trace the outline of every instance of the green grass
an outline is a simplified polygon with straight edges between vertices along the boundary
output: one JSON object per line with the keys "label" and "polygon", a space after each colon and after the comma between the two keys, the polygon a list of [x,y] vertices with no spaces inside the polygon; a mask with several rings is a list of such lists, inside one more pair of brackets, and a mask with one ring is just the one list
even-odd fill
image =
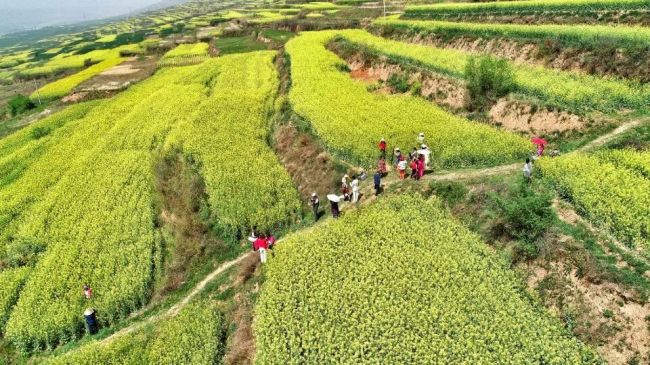
{"label": "green grass", "polygon": [[236,37],[220,38],[215,41],[215,45],[219,51],[220,55],[239,53],[249,52],[262,50],[266,50],[268,47],[266,44],[259,42],[250,37],[246,36]]}
{"label": "green grass", "polygon": [[260,33],[263,37],[270,39],[275,42],[282,43],[284,43],[294,36],[295,36],[296,33],[291,32],[287,31],[283,31],[274,29],[264,29],[260,31]]}

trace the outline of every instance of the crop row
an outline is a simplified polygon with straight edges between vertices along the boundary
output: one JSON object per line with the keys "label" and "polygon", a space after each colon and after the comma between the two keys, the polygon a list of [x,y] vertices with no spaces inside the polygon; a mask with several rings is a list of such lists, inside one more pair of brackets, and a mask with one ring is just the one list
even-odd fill
{"label": "crop row", "polygon": [[616,45],[617,48],[641,48],[646,49],[650,43],[650,31],[647,27],[627,26],[581,25],[531,25],[513,24],[453,22],[418,20],[401,20],[394,17],[377,20],[376,24],[387,25],[398,28],[404,28],[441,36],[471,36],[485,38],[500,38],[531,41],[556,40],[568,44],[577,44],[584,47],[594,47]]}
{"label": "crop row", "polygon": [[650,5],[650,1],[646,0],[533,0],[529,1],[502,1],[470,3],[450,3],[406,6],[405,17],[434,18],[438,19],[451,16],[466,15],[507,15],[515,13],[519,15],[534,14],[545,12],[562,12],[573,13],[607,11],[646,11]]}
{"label": "crop row", "polygon": [[199,67],[193,82],[207,83],[214,82],[213,88],[222,92],[212,93],[191,118],[180,125],[167,141],[168,147],[179,145],[197,161],[206,183],[212,215],[225,236],[234,238],[240,233],[242,228],[257,225],[261,229],[269,229],[279,224],[292,224],[298,217],[297,213],[300,209],[299,199],[288,174],[266,142],[269,131],[269,116],[272,111],[274,94],[278,85],[278,76],[272,62],[275,52],[267,51],[234,55],[219,59],[220,73],[215,82],[204,71],[214,63],[210,61]]}
{"label": "crop row", "polygon": [[182,44],[171,50],[164,55],[163,59],[179,57],[198,56],[204,56],[208,54],[208,50],[209,46],[207,43],[200,42],[193,44]]}
{"label": "crop row", "polygon": [[610,150],[602,152],[597,155],[602,161],[610,162],[619,167],[625,168],[638,173],[648,179],[650,179],[650,151],[640,152],[625,149],[623,150]]}
{"label": "crop row", "polygon": [[[5,189],[17,191],[35,184],[36,191],[22,192],[6,205],[6,256],[12,264],[36,263],[7,325],[7,338],[23,349],[51,347],[78,337],[82,333],[83,323],[81,314],[87,305],[97,308],[102,325],[109,325],[123,318],[148,300],[153,270],[160,264],[159,234],[154,226],[155,219],[152,165],[163,147],[181,145],[197,164],[206,182],[206,190],[215,223],[229,233],[243,231],[246,224],[258,224],[264,229],[293,220],[300,204],[291,180],[265,142],[269,126],[266,119],[277,84],[277,75],[272,65],[272,52],[220,58],[198,67],[162,70],[149,80],[134,87],[112,100],[95,108],[71,130],[64,126],[53,133],[61,135],[33,165],[41,167],[45,182],[33,182],[32,166]],[[80,286],[89,283],[97,294],[87,303],[80,294]],[[60,166],[64,172],[56,174],[50,170]],[[65,163],[56,159],[72,160]]]}
{"label": "crop row", "polygon": [[69,364],[88,365],[102,364],[125,365],[154,363],[162,365],[188,364],[199,365],[209,365],[217,363],[219,356],[223,354],[224,345],[221,341],[225,327],[223,317],[215,306],[206,300],[188,305],[174,317],[165,320],[153,329],[146,328],[124,335],[106,343],[98,342],[90,344],[43,362],[47,365],[65,365]]}
{"label": "crop row", "polygon": [[363,31],[329,31],[304,33],[288,42],[286,49],[291,58],[292,88],[289,95],[291,104],[297,113],[311,122],[316,132],[332,152],[347,160],[364,164],[374,163],[377,156],[376,143],[382,138],[386,138],[392,146],[409,149],[416,144],[418,132],[424,132],[432,150],[436,166],[455,167],[495,164],[512,161],[525,156],[529,147],[528,142],[519,136],[484,125],[476,124],[452,115],[424,100],[411,96],[386,96],[369,92],[363,84],[353,80],[341,70],[342,60],[325,48],[325,44],[338,35],[363,39],[373,36]]}
{"label": "crop row", "polygon": [[336,363],[341,364],[459,364],[463,363],[482,364],[601,364],[596,354],[577,340],[553,317],[527,295],[516,275],[474,234],[446,215],[437,200],[425,201],[420,197],[405,195],[387,198],[359,212],[344,216],[342,220],[329,222],[309,232],[290,236],[277,247],[275,257],[270,259],[255,316],[256,362],[260,364]]}
{"label": "crop row", "polygon": [[[582,114],[592,112],[613,113],[625,110],[650,110],[650,86],[627,81],[609,79],[572,72],[555,70],[539,66],[512,63],[517,91],[539,99],[549,105]],[[370,48],[403,62],[411,63],[448,76],[464,79],[467,64],[472,55],[462,51],[437,48],[385,39],[362,32],[341,34],[348,40]],[[420,25],[427,23],[395,20],[382,20],[375,23],[379,25],[392,24],[417,30]]]}
{"label": "crop row", "polygon": [[30,269],[26,266],[21,268],[17,268],[7,269],[1,272],[0,273],[0,334],[3,334],[4,326],[9,317],[9,314],[11,310],[16,303],[19,293],[27,278]]}
{"label": "crop row", "polygon": [[[554,159],[541,159],[538,163],[541,167],[542,174],[552,182],[561,195],[574,203],[578,212],[600,226],[611,231],[617,237],[629,245],[643,247],[650,251],[650,180],[633,171],[599,159],[598,157],[581,154],[577,154]],[[634,164],[634,159],[616,156],[617,165],[625,166]]]}

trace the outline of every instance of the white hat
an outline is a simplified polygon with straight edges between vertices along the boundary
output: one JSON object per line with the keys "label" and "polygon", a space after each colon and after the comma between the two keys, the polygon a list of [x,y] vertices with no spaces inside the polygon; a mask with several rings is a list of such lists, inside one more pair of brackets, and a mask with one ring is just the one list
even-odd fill
{"label": "white hat", "polygon": [[420,131],[419,136],[424,137],[424,133],[422,131],[421,133]]}
{"label": "white hat", "polygon": [[383,138],[381,138],[381,141],[385,141],[385,139]]}
{"label": "white hat", "polygon": [[344,178],[349,178],[349,176],[350,175],[346,174],[345,173]]}
{"label": "white hat", "polygon": [[428,147],[424,144],[422,144],[421,147],[422,149],[426,149]]}
{"label": "white hat", "polygon": [[400,151],[400,148],[398,147],[394,149],[397,151]]}
{"label": "white hat", "polygon": [[314,197],[318,195],[314,192],[315,193],[312,193],[313,198]]}

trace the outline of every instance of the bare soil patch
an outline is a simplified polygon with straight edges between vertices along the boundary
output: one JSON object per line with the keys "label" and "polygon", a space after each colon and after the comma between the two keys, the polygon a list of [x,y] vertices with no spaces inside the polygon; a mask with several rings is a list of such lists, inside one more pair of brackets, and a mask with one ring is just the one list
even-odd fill
{"label": "bare soil patch", "polygon": [[579,338],[595,347],[602,357],[610,364],[627,364],[634,359],[643,364],[650,360],[650,334],[649,325],[650,307],[648,303],[642,304],[629,299],[633,296],[611,283],[596,283],[589,281],[587,277],[578,275],[576,270],[560,262],[553,262],[548,268],[534,267],[527,269],[530,274],[528,281],[530,288],[539,292],[547,307],[556,315],[562,319]]}
{"label": "bare soil patch", "polygon": [[125,62],[110,69],[103,72],[78,86],[75,90],[77,92],[85,92],[91,94],[95,92],[117,91],[125,89],[132,84],[139,82],[151,76],[155,71],[157,64],[157,58],[150,56],[142,59],[132,58]]}
{"label": "bare soil patch", "polygon": [[490,118],[496,123],[507,129],[514,131],[523,132],[533,135],[557,132],[574,131],[583,130],[590,122],[584,118],[564,111],[548,110],[544,108],[538,108],[530,103],[502,98],[490,109],[489,114]]}
{"label": "bare soil patch", "polygon": [[308,133],[299,131],[295,126],[289,123],[278,127],[273,136],[275,142],[274,147],[281,161],[292,178],[304,201],[308,201],[312,193],[316,192],[321,199],[333,191],[338,191],[339,173],[334,160],[316,140]]}
{"label": "bare soil patch", "polygon": [[[456,110],[465,108],[468,104],[469,100],[469,94],[463,83],[459,81],[436,73],[420,71],[409,74],[409,82],[413,84],[417,83],[421,86],[419,90],[419,94],[426,99],[433,101],[437,104]],[[381,61],[373,62],[369,60],[364,60],[361,55],[357,55],[347,60],[348,66],[351,70],[350,77],[359,80],[372,84],[380,81],[385,85],[392,75],[401,74],[405,72],[400,66]],[[387,92],[386,87],[379,87],[376,91]],[[389,86],[387,90],[391,90]]]}

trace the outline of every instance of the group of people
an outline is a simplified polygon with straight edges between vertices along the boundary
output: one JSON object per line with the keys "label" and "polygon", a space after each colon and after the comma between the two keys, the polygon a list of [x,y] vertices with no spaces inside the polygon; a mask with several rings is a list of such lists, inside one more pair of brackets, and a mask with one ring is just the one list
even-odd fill
{"label": "group of people", "polygon": [[267,250],[271,250],[273,254],[273,250],[276,243],[276,240],[273,234],[268,231],[265,233],[258,232],[256,225],[252,230],[248,240],[251,244],[253,251],[259,252],[260,258],[260,262],[264,264],[267,260]]}
{"label": "group of people", "polygon": [[[420,132],[417,138],[420,148],[414,147],[408,155],[402,153],[399,147],[394,148],[391,157],[391,162],[399,176],[400,180],[403,180],[407,178],[407,168],[410,168],[410,172],[409,177],[416,180],[420,180],[424,175],[425,171],[430,167],[431,157],[431,151],[425,143],[425,134]],[[378,164],[378,171],[383,175],[387,173],[385,158],[386,154],[386,141],[382,138],[379,143],[380,157]]]}

